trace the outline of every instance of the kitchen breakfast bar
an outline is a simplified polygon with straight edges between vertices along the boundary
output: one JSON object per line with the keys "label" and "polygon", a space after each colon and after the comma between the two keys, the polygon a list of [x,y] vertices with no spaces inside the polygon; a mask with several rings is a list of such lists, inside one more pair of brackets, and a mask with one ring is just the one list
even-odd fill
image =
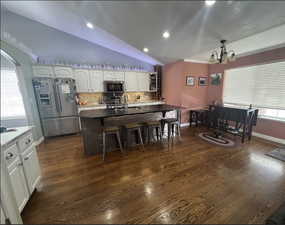
{"label": "kitchen breakfast bar", "polygon": [[[83,111],[79,113],[81,124],[81,131],[83,139],[84,149],[86,155],[92,155],[102,153],[103,144],[102,139],[102,135],[104,127],[110,127],[115,126],[120,127],[120,135],[122,140],[126,139],[125,138],[123,126],[130,123],[140,123],[142,124],[151,121],[159,121],[166,116],[166,113],[173,112],[180,123],[181,117],[181,107],[173,106],[165,104],[161,104],[159,105],[155,105],[135,107],[131,107],[119,109],[101,109],[89,110]],[[113,147],[117,144],[114,139],[109,139],[111,140],[107,140],[108,146],[108,151],[112,151]],[[146,136],[143,131],[143,138],[145,141]]]}

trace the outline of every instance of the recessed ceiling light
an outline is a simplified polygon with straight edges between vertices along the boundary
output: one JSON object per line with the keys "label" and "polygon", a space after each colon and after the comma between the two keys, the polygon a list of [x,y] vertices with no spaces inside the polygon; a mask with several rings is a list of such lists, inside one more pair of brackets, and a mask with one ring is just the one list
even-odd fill
{"label": "recessed ceiling light", "polygon": [[167,31],[165,31],[162,36],[166,39],[170,37],[170,33]]}
{"label": "recessed ceiling light", "polygon": [[205,3],[207,6],[211,6],[215,4],[216,0],[206,0]]}
{"label": "recessed ceiling light", "polygon": [[143,50],[144,52],[148,52],[149,50],[149,49],[145,47]]}
{"label": "recessed ceiling light", "polygon": [[86,25],[88,28],[93,29],[94,27],[92,23],[88,22],[87,21]]}

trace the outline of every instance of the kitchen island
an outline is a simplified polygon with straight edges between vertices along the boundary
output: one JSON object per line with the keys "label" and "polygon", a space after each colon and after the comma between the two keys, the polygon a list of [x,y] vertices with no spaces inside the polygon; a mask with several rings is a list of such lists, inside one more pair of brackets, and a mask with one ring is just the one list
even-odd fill
{"label": "kitchen island", "polygon": [[[135,107],[129,107],[125,109],[105,109],[87,110],[80,112],[81,128],[82,138],[83,136],[84,150],[86,155],[92,155],[97,154],[102,152],[102,128],[105,126],[117,126],[121,127],[125,124],[130,123],[141,123],[149,121],[158,120],[165,117],[166,113],[171,111],[175,112],[176,116],[180,121],[181,115],[180,107],[163,104],[160,105],[156,105]],[[109,145],[115,145],[114,141],[111,139],[106,142],[111,144]],[[124,135],[121,128],[122,141],[124,139]]]}

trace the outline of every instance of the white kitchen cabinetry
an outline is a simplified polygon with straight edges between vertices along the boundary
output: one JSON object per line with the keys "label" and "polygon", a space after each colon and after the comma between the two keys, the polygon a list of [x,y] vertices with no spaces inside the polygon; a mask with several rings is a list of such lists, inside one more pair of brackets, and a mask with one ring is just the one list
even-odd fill
{"label": "white kitchen cabinetry", "polygon": [[[1,165],[4,165],[5,169],[3,171],[1,167],[1,176],[3,172],[6,177],[6,183],[10,185],[10,194],[6,190],[7,199],[15,199],[13,204],[12,201],[7,202],[11,205],[7,206],[7,215],[11,216],[16,218],[15,214],[13,214],[12,209],[17,209],[21,212],[41,179],[41,175],[39,163],[37,154],[36,149],[34,145],[31,131],[31,127],[17,127],[15,131],[5,133],[1,134]],[[1,195],[2,198],[2,192]]]}
{"label": "white kitchen cabinetry", "polygon": [[150,82],[148,73],[146,73],[140,72],[142,73],[137,73],[138,90],[138,91],[145,92],[149,91],[149,88]]}
{"label": "white kitchen cabinetry", "polygon": [[74,76],[75,76],[77,92],[90,92],[89,81],[90,83],[89,74],[89,70],[85,69],[75,69],[74,72]]}
{"label": "white kitchen cabinetry", "polygon": [[32,146],[27,149],[21,156],[22,156],[23,165],[26,176],[28,187],[31,194],[35,189],[41,177],[41,175],[39,163],[36,150],[33,144]]}
{"label": "white kitchen cabinetry", "polygon": [[73,69],[71,67],[61,66],[54,66],[54,71],[55,77],[60,78],[70,78],[74,79]]}
{"label": "white kitchen cabinetry", "polygon": [[137,74],[136,72],[128,71],[129,72],[125,72],[125,87],[126,91],[130,92],[133,91],[131,92],[135,91],[138,91],[138,85]]}
{"label": "white kitchen cabinetry", "polygon": [[54,77],[54,71],[52,66],[36,65],[37,66],[33,66],[33,72],[35,77]]}
{"label": "white kitchen cabinetry", "polygon": [[123,74],[126,74],[122,71],[117,71],[105,70],[104,73],[104,81],[124,81],[125,79],[125,75]]}
{"label": "white kitchen cabinetry", "polygon": [[103,92],[103,71],[99,70],[90,70],[89,75],[89,91],[94,92]]}
{"label": "white kitchen cabinetry", "polygon": [[20,212],[22,211],[27,202],[29,198],[29,194],[26,182],[23,168],[23,164],[18,156],[16,158],[12,164],[8,167],[8,171],[10,179],[12,186],[13,191],[16,201],[19,211]]}
{"label": "white kitchen cabinetry", "polygon": [[125,79],[125,73],[122,71],[114,71],[114,78],[115,76],[114,80],[117,81],[124,81]]}

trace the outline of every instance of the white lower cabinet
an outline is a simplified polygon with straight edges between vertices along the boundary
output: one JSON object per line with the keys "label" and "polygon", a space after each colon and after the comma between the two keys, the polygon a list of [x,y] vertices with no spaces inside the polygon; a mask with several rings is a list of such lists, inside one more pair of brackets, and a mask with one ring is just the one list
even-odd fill
{"label": "white lower cabinet", "polygon": [[23,154],[22,152],[22,157],[24,170],[26,177],[29,190],[30,193],[32,193],[35,189],[40,180],[41,176],[40,168],[36,150],[34,146],[32,145],[31,147],[27,149]]}
{"label": "white lower cabinet", "polygon": [[23,164],[18,156],[13,163],[8,167],[8,171],[12,186],[14,195],[16,200],[17,205],[20,212],[22,211],[28,200],[30,195],[28,190],[25,176],[23,168]]}
{"label": "white lower cabinet", "polygon": [[40,181],[41,177],[41,172],[38,158],[36,148],[33,142],[32,135],[30,131],[17,137],[3,149],[3,157],[4,163],[7,169],[7,177],[9,177],[13,192],[19,212],[21,212],[25,206],[31,195]]}

